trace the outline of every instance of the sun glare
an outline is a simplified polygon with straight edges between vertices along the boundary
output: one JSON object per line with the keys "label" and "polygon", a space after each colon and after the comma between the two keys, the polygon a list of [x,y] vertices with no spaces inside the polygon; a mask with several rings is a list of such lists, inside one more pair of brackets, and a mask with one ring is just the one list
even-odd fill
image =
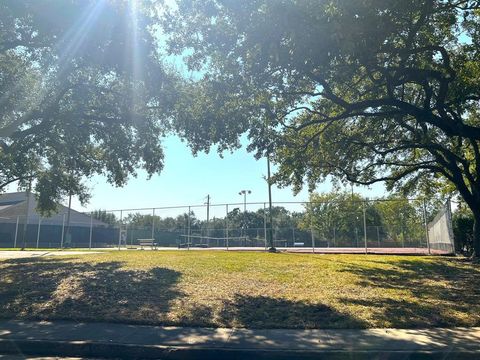
{"label": "sun glare", "polygon": [[132,77],[133,83],[131,87],[131,91],[132,107],[135,112],[139,103],[139,96],[138,92],[137,85],[142,79],[141,58],[140,60],[141,55],[139,49],[140,43],[139,45],[138,22],[138,5],[136,0],[129,0],[129,10],[128,15],[130,19],[131,23],[130,25],[131,29],[130,38],[128,42],[131,47],[126,49],[128,53],[124,56],[131,56],[132,72]]}

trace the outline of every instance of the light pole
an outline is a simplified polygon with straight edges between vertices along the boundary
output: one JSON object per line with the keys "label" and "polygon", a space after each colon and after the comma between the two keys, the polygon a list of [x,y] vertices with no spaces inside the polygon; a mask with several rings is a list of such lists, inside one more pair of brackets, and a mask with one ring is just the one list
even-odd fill
{"label": "light pole", "polygon": [[245,247],[246,245],[246,237],[247,239],[246,232],[246,222],[247,224],[246,217],[246,198],[247,194],[251,194],[253,192],[250,190],[242,190],[237,194],[242,195],[243,195],[244,199],[244,219],[243,230],[245,237]]}
{"label": "light pole", "polygon": [[23,228],[23,234],[22,245],[21,249],[23,252],[27,246],[27,239],[28,221],[30,202],[31,193],[32,187],[32,180],[30,179],[26,194],[26,213],[25,218],[26,216],[25,222]]}

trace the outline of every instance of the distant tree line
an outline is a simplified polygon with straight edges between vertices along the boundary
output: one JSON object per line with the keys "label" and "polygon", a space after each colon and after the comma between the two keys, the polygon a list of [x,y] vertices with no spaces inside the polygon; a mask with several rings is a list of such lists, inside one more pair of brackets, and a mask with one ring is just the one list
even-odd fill
{"label": "distant tree line", "polygon": [[[423,202],[419,200],[410,200],[393,197],[368,201],[356,193],[332,191],[328,193],[312,193],[308,202],[304,204],[302,211],[291,211],[283,206],[273,206],[272,211],[274,238],[278,245],[293,245],[293,241],[311,245],[313,237],[319,246],[363,246],[364,236],[364,224],[366,228],[368,241],[387,243],[393,246],[401,246],[425,241]],[[200,219],[194,211],[182,213],[176,216],[163,217],[151,214],[131,213],[124,217],[121,222],[133,233],[132,237],[151,237],[152,227],[155,237],[176,239],[180,236],[189,234],[201,238],[225,238],[228,232],[229,237],[263,240],[265,236],[265,228],[270,226],[268,222],[268,209],[261,208],[254,211],[233,208],[226,216],[207,219]],[[93,214],[95,218],[109,224],[119,224],[121,220],[112,213],[97,209]],[[437,207],[430,205],[428,218],[432,218],[436,212]]]}

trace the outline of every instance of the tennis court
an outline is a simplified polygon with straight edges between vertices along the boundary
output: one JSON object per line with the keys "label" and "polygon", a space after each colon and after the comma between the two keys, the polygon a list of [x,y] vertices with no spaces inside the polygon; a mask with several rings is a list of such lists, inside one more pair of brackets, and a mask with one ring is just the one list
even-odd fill
{"label": "tennis court", "polygon": [[[427,214],[424,201],[408,199],[334,202],[323,203],[276,203],[270,214],[265,203],[205,205],[148,209],[130,209],[83,216],[85,221],[66,223],[64,218],[56,225],[51,219],[14,217],[4,220],[0,227],[1,239],[0,247],[40,249],[105,248],[137,249],[142,243],[155,243],[155,247],[171,250],[176,248],[245,251],[265,251],[271,245],[281,251],[300,253],[397,254],[449,254],[455,251],[451,222],[451,210],[448,204],[437,213]],[[100,219],[95,221],[94,215]]]}
{"label": "tennis court", "polygon": [[[359,254],[400,255],[448,255],[452,253],[450,251],[437,249],[430,249],[417,247],[393,248],[384,247],[382,248],[366,248],[344,247],[320,247],[316,248],[306,247],[281,247],[276,248],[277,252],[314,254]],[[183,251],[234,251],[257,252],[263,252],[268,251],[268,248],[256,247],[197,247],[193,246],[188,248],[158,247],[154,250],[163,251],[170,251],[174,250]],[[138,247],[130,247],[128,248],[121,248],[121,250],[153,250],[151,249],[141,249]],[[94,249],[103,251],[112,250],[111,248]]]}

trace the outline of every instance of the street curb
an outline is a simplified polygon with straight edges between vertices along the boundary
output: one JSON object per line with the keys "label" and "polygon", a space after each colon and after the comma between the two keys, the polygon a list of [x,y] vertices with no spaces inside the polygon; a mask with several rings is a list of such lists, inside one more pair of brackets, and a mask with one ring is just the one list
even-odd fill
{"label": "street curb", "polygon": [[430,351],[393,351],[371,350],[366,351],[346,350],[319,350],[315,351],[301,350],[275,350],[241,349],[221,347],[217,348],[209,347],[183,346],[142,345],[80,341],[56,341],[0,339],[0,354],[11,355],[57,356],[76,357],[88,357],[114,359],[147,359],[180,360],[200,359],[217,360],[229,359],[234,360],[250,360],[254,359],[265,360],[275,359],[286,360],[304,359],[361,360],[414,360],[449,359],[453,360],[480,359],[480,351],[454,350],[450,349]]}

